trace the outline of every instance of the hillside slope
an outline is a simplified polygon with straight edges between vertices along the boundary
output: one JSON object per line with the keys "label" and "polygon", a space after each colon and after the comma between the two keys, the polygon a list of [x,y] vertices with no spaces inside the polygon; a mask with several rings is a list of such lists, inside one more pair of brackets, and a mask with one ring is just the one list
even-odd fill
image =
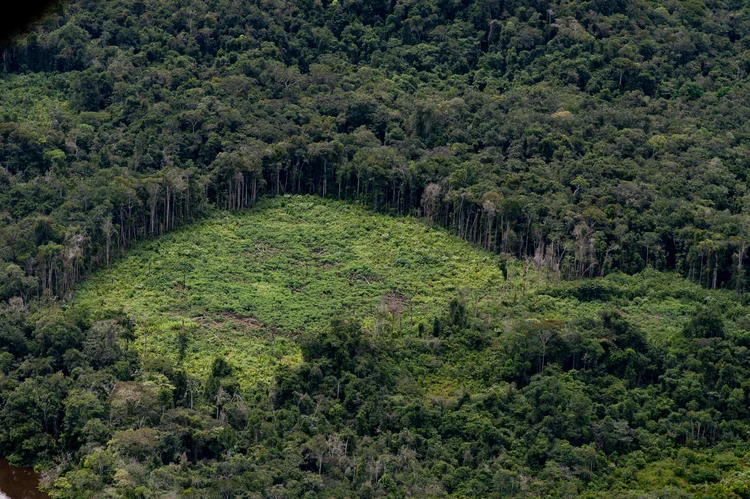
{"label": "hillside slope", "polygon": [[0,86],[0,258],[11,285],[1,287],[0,297],[68,294],[80,278],[144,238],[164,233],[195,219],[208,204],[235,211],[252,204],[261,194],[306,193],[359,200],[381,210],[426,216],[479,246],[519,256],[541,254],[565,276],[598,275],[617,270],[633,273],[650,266],[675,271],[706,286],[743,290],[747,282],[747,214],[748,88],[750,15],[742,2],[660,1],[491,2],[481,1],[247,1],[77,0],[66,3],[32,30],[3,47]]}
{"label": "hillside slope", "polygon": [[0,47],[0,456],[44,469],[43,484],[55,498],[465,497],[750,498],[750,309],[748,305],[750,8],[742,1],[634,0],[71,0],[32,28]]}
{"label": "hillside slope", "polygon": [[470,496],[525,497],[741,497],[749,487],[747,379],[750,374],[750,309],[729,290],[707,290],[678,276],[650,270],[631,276],[612,274],[604,278],[564,281],[540,262],[501,259],[417,220],[387,218],[357,206],[311,197],[285,196],[263,201],[257,210],[234,214],[217,212],[193,227],[136,246],[123,261],[93,275],[68,304],[34,302],[28,310],[19,299],[0,309],[0,452],[16,463],[37,463],[46,469],[43,482],[55,497],[233,497]]}
{"label": "hillside slope", "polygon": [[332,316],[341,315],[361,318],[371,330],[381,330],[382,315],[397,314],[400,322],[428,324],[451,298],[463,292],[482,299],[482,311],[488,306],[487,299],[504,285],[498,258],[468,246],[445,233],[410,219],[382,218],[359,207],[307,197],[287,197],[265,201],[256,210],[235,214],[220,213],[194,226],[141,245],[110,270],[97,272],[80,288],[73,301],[74,306],[104,314],[121,310],[140,324],[135,328],[143,350],[164,354],[177,360],[181,330],[190,345],[185,345],[189,370],[205,376],[213,357],[224,353],[238,368],[243,381],[271,380],[273,371],[268,368],[279,359],[298,363],[299,349],[292,340],[304,332],[316,333],[326,328]]}

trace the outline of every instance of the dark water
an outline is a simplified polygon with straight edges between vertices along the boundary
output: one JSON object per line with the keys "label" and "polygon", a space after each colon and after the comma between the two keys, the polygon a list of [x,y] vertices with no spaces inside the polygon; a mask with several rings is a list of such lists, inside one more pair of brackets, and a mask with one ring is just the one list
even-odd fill
{"label": "dark water", "polygon": [[38,490],[38,477],[31,468],[16,468],[11,466],[7,461],[0,459],[0,499],[49,499],[49,497]]}

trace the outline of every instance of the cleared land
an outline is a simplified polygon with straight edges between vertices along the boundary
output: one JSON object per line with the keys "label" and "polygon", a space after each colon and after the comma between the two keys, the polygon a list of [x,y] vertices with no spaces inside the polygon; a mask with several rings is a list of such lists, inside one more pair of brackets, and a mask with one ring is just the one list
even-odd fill
{"label": "cleared land", "polygon": [[[141,244],[110,269],[93,275],[76,294],[74,306],[89,308],[94,315],[106,310],[123,310],[138,322],[136,345],[144,356],[159,354],[178,360],[180,331],[187,340],[184,363],[198,376],[206,375],[212,357],[222,354],[234,364],[244,384],[269,379],[279,363],[297,364],[301,358],[295,336],[323,328],[336,313],[359,317],[372,334],[419,335],[419,327],[432,328],[434,317],[445,312],[448,301],[462,295],[471,313],[483,317],[501,334],[519,321],[559,320],[569,330],[604,309],[615,308],[644,329],[657,344],[675,335],[695,305],[706,300],[730,300],[731,292],[709,292],[673,275],[647,271],[636,276],[612,275],[602,279],[560,283],[548,274],[535,272],[531,263],[514,261],[508,265],[508,278],[503,277],[499,257],[474,248],[444,231],[410,218],[393,218],[372,213],[363,207],[311,197],[291,196],[263,201],[256,209],[236,214],[221,213],[193,226]],[[461,367],[461,354],[452,364],[426,369],[424,381],[434,392],[443,394],[460,385],[479,383]]]}
{"label": "cleared land", "polygon": [[302,333],[324,327],[334,314],[358,315],[373,332],[382,330],[384,317],[409,323],[430,325],[428,318],[441,311],[452,296],[470,289],[481,290],[483,295],[502,286],[503,276],[496,257],[471,247],[442,230],[434,229],[412,219],[397,219],[376,215],[354,205],[303,197],[291,197],[265,201],[257,209],[234,215],[221,214],[184,230],[172,233],[157,241],[143,243],[109,270],[100,272],[87,281],[75,297],[75,306],[87,306],[93,311],[121,308],[138,321],[138,347],[143,352],[177,356],[179,331],[184,327],[189,339],[186,360],[199,374],[207,370],[206,358],[223,354],[233,361],[246,381],[268,377],[271,367],[280,362],[298,363],[300,351],[292,339]]}

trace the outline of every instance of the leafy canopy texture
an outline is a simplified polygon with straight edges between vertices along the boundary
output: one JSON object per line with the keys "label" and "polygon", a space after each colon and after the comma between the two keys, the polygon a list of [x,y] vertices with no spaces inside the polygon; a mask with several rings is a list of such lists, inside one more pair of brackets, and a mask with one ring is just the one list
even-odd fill
{"label": "leafy canopy texture", "polygon": [[106,267],[137,241],[181,227],[214,207],[233,211],[252,206],[262,194],[303,193],[356,200],[379,210],[421,216],[490,251],[540,258],[564,277],[603,275],[616,269],[630,274],[648,267],[673,270],[707,287],[747,288],[747,76],[750,69],[750,18],[742,2],[593,0],[572,2],[402,1],[266,1],[78,0],[60,5],[32,30],[2,45],[0,111],[0,270],[10,278],[0,289],[1,298],[69,294],[78,280],[95,268]]}
{"label": "leafy canopy texture", "polygon": [[560,281],[556,272],[533,260],[510,260],[473,247],[445,231],[415,219],[387,217],[350,204],[311,196],[279,196],[243,213],[218,213],[190,227],[138,245],[110,269],[96,272],[68,303],[14,300],[0,309],[0,451],[14,463],[42,466],[42,485],[57,498],[122,497],[558,497],[742,497],[750,486],[747,391],[750,308],[731,290],[710,290],[677,275],[649,269],[631,277],[620,272],[584,280]]}
{"label": "leafy canopy texture", "polygon": [[42,485],[56,498],[140,497],[623,497],[750,497],[748,433],[750,310],[747,305],[750,12],[744,2],[593,0],[588,1],[318,0],[77,0],[60,4],[32,29],[0,45],[0,453],[16,463],[43,467]]}

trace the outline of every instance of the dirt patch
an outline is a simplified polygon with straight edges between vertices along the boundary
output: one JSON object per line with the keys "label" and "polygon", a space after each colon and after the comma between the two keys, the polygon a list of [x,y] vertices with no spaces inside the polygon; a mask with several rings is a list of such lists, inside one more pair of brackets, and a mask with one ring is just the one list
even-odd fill
{"label": "dirt patch", "polygon": [[223,324],[230,323],[244,331],[260,338],[270,339],[274,337],[281,336],[289,338],[295,338],[304,332],[304,330],[292,332],[283,331],[274,326],[270,326],[263,323],[253,316],[247,315],[243,315],[232,312],[218,312],[214,314],[202,314],[191,319],[204,326],[215,333],[221,329]]}
{"label": "dirt patch", "polygon": [[408,298],[399,292],[392,291],[381,298],[380,309],[385,312],[387,312],[394,318],[400,317],[408,305]]}
{"label": "dirt patch", "polygon": [[236,322],[239,322],[249,329],[273,329],[271,328],[267,328],[259,321],[255,318],[251,316],[242,316],[242,315],[230,312],[221,312],[216,315],[218,315]]}
{"label": "dirt patch", "polygon": [[407,307],[408,302],[408,298],[402,294],[397,292],[390,292],[386,297],[386,303],[388,307],[389,312],[394,316],[400,316]]}

